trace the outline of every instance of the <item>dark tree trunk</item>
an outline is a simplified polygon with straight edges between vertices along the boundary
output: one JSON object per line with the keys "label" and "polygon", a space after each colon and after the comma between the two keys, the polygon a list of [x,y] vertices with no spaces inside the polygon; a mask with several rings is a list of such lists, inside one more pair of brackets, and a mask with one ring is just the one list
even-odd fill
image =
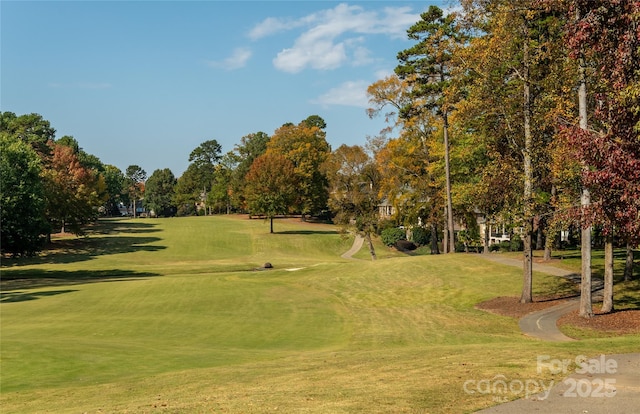
{"label": "dark tree trunk", "polygon": [[[446,186],[447,218],[448,247],[446,253],[455,253],[455,236],[453,216],[452,205],[451,180],[450,167],[450,154],[448,132],[448,120],[447,113],[445,110],[442,117],[443,121],[443,130],[445,154],[445,176]],[[441,73],[441,81],[445,80],[443,75]]]}
{"label": "dark tree trunk", "polygon": [[447,220],[448,213],[446,205],[444,208],[444,216],[443,237],[443,254],[447,254],[448,252],[449,240],[448,225]]}
{"label": "dark tree trunk", "polygon": [[532,237],[531,224],[527,222],[527,227],[523,239],[523,257],[523,285],[520,303],[530,303],[533,301],[532,296]]}
{"label": "dark tree trunk", "polygon": [[372,260],[376,260],[377,258],[375,251],[375,250],[371,237],[371,235],[368,231],[365,235],[365,238],[368,244],[369,250]]}
{"label": "dark tree trunk", "polygon": [[633,277],[634,254],[634,252],[631,244],[627,243],[626,253],[626,257],[624,275],[624,280],[626,281],[630,281]]}
{"label": "dark tree trunk", "polygon": [[437,225],[432,223],[431,228],[431,254],[440,254],[438,244],[438,232]]}

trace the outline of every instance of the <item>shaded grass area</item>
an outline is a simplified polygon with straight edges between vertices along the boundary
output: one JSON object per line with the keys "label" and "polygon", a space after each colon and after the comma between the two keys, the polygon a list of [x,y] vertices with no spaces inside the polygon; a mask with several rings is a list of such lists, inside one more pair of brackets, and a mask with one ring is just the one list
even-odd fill
{"label": "shaded grass area", "polygon": [[[558,250],[552,252],[552,259],[550,263],[555,266],[576,272],[580,275],[581,267],[581,250]],[[592,276],[602,279],[604,275],[604,251],[601,249],[593,249],[591,254],[592,264]],[[626,249],[614,249],[614,276],[616,280],[622,280],[624,270],[626,255]],[[640,262],[639,260],[640,252],[636,251],[634,253],[635,259],[633,272],[635,278],[640,277]],[[503,253],[498,253],[509,257],[518,258],[522,257],[522,252],[507,252]],[[543,251],[534,251],[534,259],[542,260],[543,255]]]}
{"label": "shaded grass area", "polygon": [[51,242],[42,253],[34,257],[16,259],[2,257],[2,268],[8,268],[15,266],[25,266],[41,264],[64,264],[82,262],[101,256],[123,253],[134,253],[140,251],[148,251],[153,252],[162,250],[166,247],[158,244],[160,238],[154,235],[163,231],[156,223],[128,220],[103,219],[87,227],[85,237],[76,237],[70,234],[64,234],[54,235]]}
{"label": "shaded grass area", "polygon": [[[333,227],[290,220],[277,221],[276,234],[269,235],[267,222],[236,217],[199,217],[180,219],[110,221],[101,233],[92,234],[86,242],[122,237],[140,238],[133,246],[152,247],[147,249],[86,250],[86,260],[13,263],[2,268],[2,363],[0,404],[5,412],[272,412],[451,412],[467,412],[494,404],[492,395],[467,394],[462,387],[466,380],[490,379],[500,374],[510,378],[551,378],[549,373],[536,373],[536,356],[544,353],[558,359],[602,352],[627,352],[637,350],[638,335],[559,344],[543,343],[522,336],[515,320],[474,309],[476,303],[498,296],[518,295],[521,281],[520,270],[491,263],[473,255],[406,256],[389,251],[377,261],[340,259],[353,240],[342,238]],[[534,283],[535,293],[543,297],[565,289],[556,277],[539,275]],[[127,223],[139,222],[150,226],[130,227],[139,233],[123,233]],[[274,263],[274,271],[252,271],[266,261]],[[154,240],[148,240],[144,229],[153,230]]]}
{"label": "shaded grass area", "polygon": [[5,297],[15,293],[19,289],[31,289],[55,286],[65,286],[88,283],[133,280],[150,277],[159,276],[159,273],[139,272],[119,269],[86,271],[80,270],[69,271],[59,270],[27,269],[19,269],[5,272],[4,271],[0,283],[0,300],[5,301]]}

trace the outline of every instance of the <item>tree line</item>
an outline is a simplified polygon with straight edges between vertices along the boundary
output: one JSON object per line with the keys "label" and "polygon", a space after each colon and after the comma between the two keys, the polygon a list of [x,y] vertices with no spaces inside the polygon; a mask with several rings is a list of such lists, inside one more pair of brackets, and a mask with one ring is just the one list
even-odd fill
{"label": "tree line", "polygon": [[[633,247],[640,242],[640,50],[640,3],[626,0],[517,0],[460,0],[461,11],[447,15],[439,8],[432,5],[406,33],[416,44],[396,55],[399,63],[394,74],[369,86],[370,116],[385,115],[390,127],[375,142],[377,163],[385,166],[381,186],[404,214],[444,232],[444,252],[455,250],[455,237],[485,237],[485,249],[488,235],[472,235],[479,214],[487,224],[510,223],[522,239],[524,254],[522,302],[532,302],[532,252],[535,244],[549,260],[552,248],[558,248],[560,230],[577,229],[582,257],[581,316],[592,317],[591,292],[591,261],[592,235],[600,235],[605,247],[605,283],[603,311],[613,310],[613,242],[627,247],[627,278],[631,277]],[[469,231],[454,233],[454,222],[462,223]]]}
{"label": "tree line", "polygon": [[[524,254],[522,302],[532,302],[532,249],[543,249],[548,260],[552,249],[561,247],[560,231],[568,231],[579,240],[583,262],[580,315],[591,317],[591,250],[595,235],[605,246],[605,312],[613,309],[613,243],[627,247],[627,269],[633,269],[633,250],[640,242],[640,29],[640,3],[623,0],[460,0],[461,10],[448,14],[432,5],[406,33],[413,46],[398,52],[395,73],[368,86],[369,117],[384,116],[389,126],[362,145],[330,147],[326,139],[326,122],[316,114],[296,123],[285,123],[271,135],[261,131],[243,136],[233,150],[225,153],[215,139],[205,141],[190,153],[188,169],[177,179],[169,169],[155,170],[148,178],[142,167],[131,165],[124,173],[84,152],[71,136],[55,140],[53,128],[38,115],[2,114],[2,250],[9,253],[32,254],[43,234],[60,228],[78,231],[100,211],[114,213],[119,202],[135,206],[138,201],[159,216],[246,212],[272,219],[281,214],[324,216],[365,236],[374,259],[372,236],[386,226],[421,226],[430,237],[432,253],[453,253],[460,244],[489,244],[489,233],[480,234],[478,223],[506,226],[514,237],[521,237]],[[384,203],[395,207],[391,220],[383,221],[377,209]],[[19,217],[28,204],[30,219]]]}

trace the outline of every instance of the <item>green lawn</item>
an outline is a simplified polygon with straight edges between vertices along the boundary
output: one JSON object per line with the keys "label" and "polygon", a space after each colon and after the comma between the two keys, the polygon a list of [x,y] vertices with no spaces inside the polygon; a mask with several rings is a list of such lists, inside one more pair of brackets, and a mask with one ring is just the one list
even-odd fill
{"label": "green lawn", "polygon": [[[496,377],[550,379],[549,373],[536,373],[537,355],[569,359],[581,354],[637,352],[638,336],[595,339],[569,343],[545,343],[522,336],[515,320],[475,310],[474,304],[496,296],[519,295],[521,270],[487,262],[477,255],[404,256],[378,245],[380,261],[341,259],[353,240],[340,235],[333,226],[277,219],[274,234],[270,234],[268,222],[232,216],[107,220],[92,228],[88,239],[58,239],[55,244],[64,248],[22,261],[3,260],[2,269],[0,405],[3,413],[66,412],[170,412],[174,413],[213,412],[261,413],[270,411],[322,413],[421,412],[446,413],[470,412],[496,403],[493,395],[465,393],[463,382]],[[547,294],[561,283],[553,277],[535,274],[534,293]],[[273,263],[274,270],[256,270],[266,262]],[[366,250],[356,256],[367,259]]]}

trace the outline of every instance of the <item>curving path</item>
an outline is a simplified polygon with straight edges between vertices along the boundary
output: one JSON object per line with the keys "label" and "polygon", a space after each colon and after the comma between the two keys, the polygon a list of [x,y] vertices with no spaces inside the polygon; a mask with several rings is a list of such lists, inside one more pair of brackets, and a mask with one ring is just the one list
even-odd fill
{"label": "curving path", "polygon": [[558,329],[557,324],[558,319],[564,315],[579,308],[579,302],[576,300],[570,300],[570,301],[539,311],[528,314],[521,318],[519,322],[519,326],[521,330],[525,335],[548,341],[574,341],[575,339],[566,336]]}
{"label": "curving path", "polygon": [[[575,339],[566,336],[558,329],[557,324],[558,319],[564,315],[579,308],[579,299],[572,299],[566,302],[535,312],[529,314],[520,319],[519,324],[520,328],[525,335],[547,341],[574,341]],[[569,279],[576,283],[580,283],[580,275],[570,271],[545,264],[533,263],[533,270],[537,272],[545,273]],[[506,265],[522,267],[522,260],[503,257],[497,254],[481,255],[482,258]],[[592,284],[595,300],[602,289],[602,281],[593,279]]]}
{"label": "curving path", "polygon": [[[544,392],[476,412],[483,414],[532,414],[546,412],[550,413],[597,414],[640,413],[640,352],[631,354],[603,355],[595,359],[615,362],[615,368],[606,372],[583,374],[574,373],[561,381],[550,384],[549,388]],[[557,328],[557,321],[561,316],[579,308],[579,299],[573,299],[558,305],[526,315],[518,321],[520,328],[525,335],[548,341],[576,341],[566,336]],[[580,275],[551,266],[534,263],[534,271],[565,277],[579,283]],[[483,258],[508,265],[522,267],[522,261],[493,255],[482,255]],[[602,292],[602,281],[593,280],[594,298]]]}
{"label": "curving path", "polygon": [[352,246],[348,251],[341,255],[342,258],[353,259],[353,255],[357,253],[361,248],[363,244],[364,240],[364,238],[356,233]]}

